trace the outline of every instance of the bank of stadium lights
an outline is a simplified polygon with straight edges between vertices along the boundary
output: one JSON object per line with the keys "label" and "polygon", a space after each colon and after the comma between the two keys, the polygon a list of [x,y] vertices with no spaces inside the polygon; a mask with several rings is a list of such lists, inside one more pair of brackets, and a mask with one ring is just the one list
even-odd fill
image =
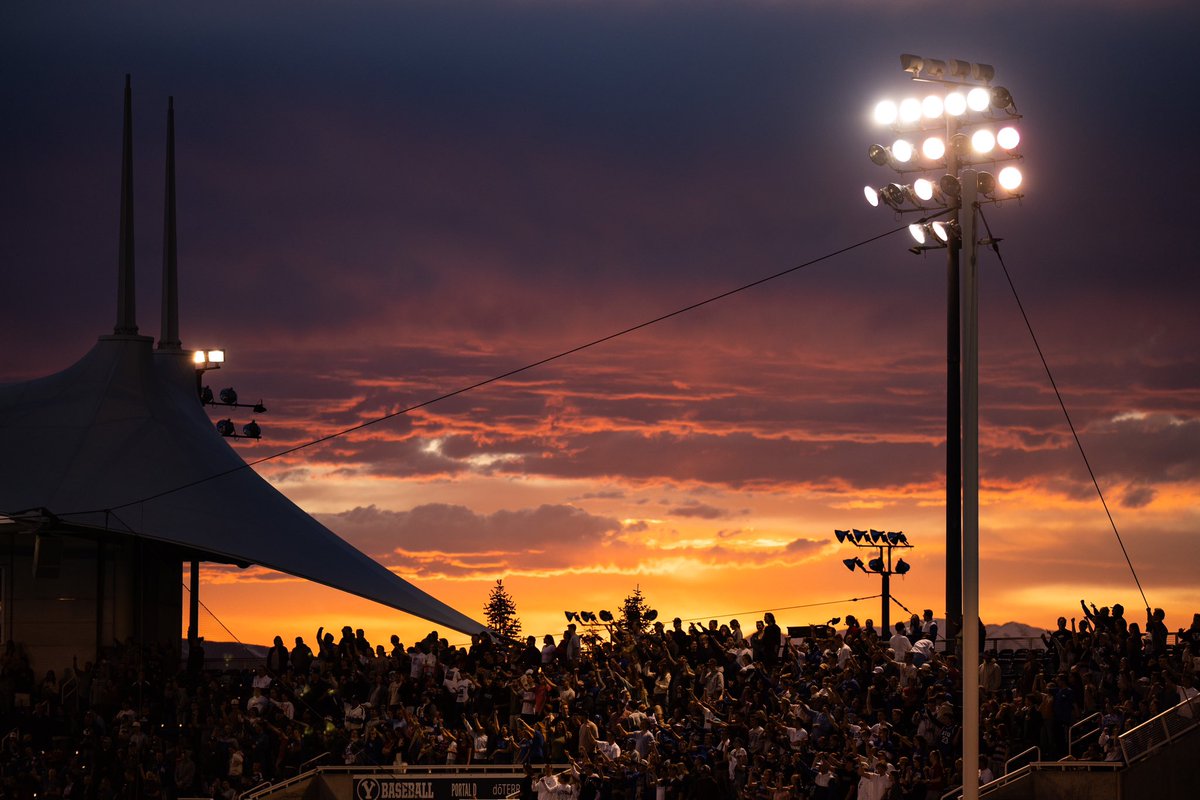
{"label": "bank of stadium lights", "polygon": [[[204,373],[211,370],[220,369],[225,360],[225,352],[221,349],[193,350],[192,360],[196,373],[197,390],[201,404],[207,406],[220,406],[240,408],[250,408],[254,414],[266,413],[267,409],[261,400],[254,404],[239,403],[236,391],[231,387],[223,388],[216,396],[210,386],[202,385]],[[239,434],[232,420],[227,418],[218,421],[215,425],[217,431],[223,438],[240,439],[261,439],[261,428],[254,419],[242,426]]]}
{"label": "bank of stadium lights", "polygon": [[848,543],[860,548],[877,548],[877,554],[864,563],[861,557],[843,559],[842,564],[852,572],[860,570],[866,573],[879,575],[882,580],[882,604],[881,623],[884,631],[890,631],[890,575],[905,575],[911,569],[910,565],[901,558],[893,562],[892,555],[893,548],[912,548],[904,533],[899,531],[889,531],[848,529],[834,531],[838,543]]}
{"label": "bank of stadium lights", "polygon": [[[900,180],[864,188],[865,199],[875,208],[883,204],[898,214],[917,213],[929,214],[956,209],[961,203],[961,169],[985,165],[1001,168],[997,172],[977,171],[977,194],[985,203],[1021,197],[1022,173],[1012,162],[1020,159],[1021,134],[1014,123],[1021,118],[1009,89],[989,85],[996,73],[992,66],[955,60],[947,62],[906,55],[901,58],[902,68],[917,81],[937,87],[929,92],[899,100],[883,99],[874,107],[874,121],[897,136],[890,144],[872,144],[868,149],[868,159],[877,166],[892,168]],[[916,243],[915,252],[949,246],[957,225],[922,221],[908,228]],[[986,85],[968,85],[973,79]]]}

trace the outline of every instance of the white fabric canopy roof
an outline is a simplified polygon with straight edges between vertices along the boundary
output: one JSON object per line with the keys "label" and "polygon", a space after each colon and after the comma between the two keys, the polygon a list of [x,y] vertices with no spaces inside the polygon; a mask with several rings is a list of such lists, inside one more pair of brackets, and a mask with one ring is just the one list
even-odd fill
{"label": "white fabric canopy roof", "polygon": [[67,370],[25,383],[0,385],[0,514],[45,507],[66,525],[150,538],[194,550],[211,560],[260,565],[351,593],[467,634],[479,632],[482,626],[395,575],[317,522],[254,472],[219,435],[198,400],[194,369],[186,352],[153,352],[151,338],[134,335],[103,336],[88,354]]}

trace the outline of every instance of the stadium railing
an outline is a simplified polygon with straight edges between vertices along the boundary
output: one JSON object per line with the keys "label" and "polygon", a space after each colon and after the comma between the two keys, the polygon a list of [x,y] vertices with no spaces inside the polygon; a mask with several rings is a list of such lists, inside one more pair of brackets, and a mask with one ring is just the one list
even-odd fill
{"label": "stadium railing", "polygon": [[1186,699],[1169,709],[1120,735],[1119,741],[1125,764],[1132,764],[1167,746],[1200,724],[1200,697],[1193,696]]}

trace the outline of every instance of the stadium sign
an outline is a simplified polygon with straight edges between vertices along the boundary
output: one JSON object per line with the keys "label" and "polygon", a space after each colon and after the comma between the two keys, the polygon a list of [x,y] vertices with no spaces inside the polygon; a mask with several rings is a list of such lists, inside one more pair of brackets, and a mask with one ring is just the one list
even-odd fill
{"label": "stadium sign", "polygon": [[353,797],[357,800],[503,800],[520,790],[518,779],[510,776],[459,775],[381,776],[353,776]]}

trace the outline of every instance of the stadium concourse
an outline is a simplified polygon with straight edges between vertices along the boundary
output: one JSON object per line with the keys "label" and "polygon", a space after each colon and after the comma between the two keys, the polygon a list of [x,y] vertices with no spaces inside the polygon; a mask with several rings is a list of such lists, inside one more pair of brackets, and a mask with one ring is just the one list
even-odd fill
{"label": "stadium concourse", "polygon": [[[19,643],[7,643],[0,671],[0,770],[5,798],[235,797],[249,788],[287,779],[312,762],[371,768],[395,765],[509,765],[526,773],[518,790],[531,797],[636,798],[938,798],[959,783],[958,662],[916,618],[888,638],[848,616],[840,631],[816,625],[805,639],[785,637],[769,613],[747,638],[735,621],[698,626],[659,622],[633,631],[619,622],[508,644],[477,634],[468,647],[451,646],[435,632],[415,644],[369,642],[350,628],[276,642],[252,670],[207,669],[199,648],[181,665],[170,647],[113,647],[97,661],[35,676]],[[1071,754],[1086,760],[1120,760],[1117,734],[1194,695],[1200,645],[1200,615],[1170,638],[1160,612],[1151,612],[1145,630],[1115,611],[1087,609],[1077,625],[1062,617],[1040,647],[1011,652],[990,641],[982,664],[981,759],[985,772],[998,774],[1008,758],[1036,745],[1045,759],[1067,756],[1069,727],[1094,712],[1102,715],[1100,730]]]}

